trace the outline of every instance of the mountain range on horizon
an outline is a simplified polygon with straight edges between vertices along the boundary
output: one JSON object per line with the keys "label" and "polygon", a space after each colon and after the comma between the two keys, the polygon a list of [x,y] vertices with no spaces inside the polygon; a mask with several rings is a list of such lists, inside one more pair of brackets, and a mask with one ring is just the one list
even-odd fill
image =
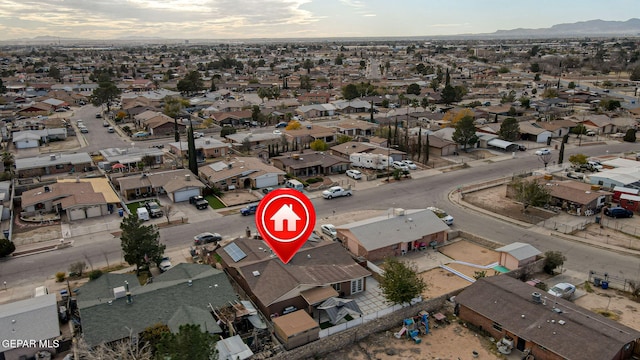
{"label": "mountain range on horizon", "polygon": [[[490,33],[471,33],[455,35],[424,36],[409,36],[403,37],[399,36],[389,37],[380,36],[360,37],[334,37],[329,39],[342,39],[346,40],[353,39],[396,39],[432,39],[436,40],[493,39],[545,38],[599,37],[630,37],[640,36],[640,18],[632,18],[625,21],[608,21],[599,19],[569,23],[557,24],[547,28],[521,28],[506,30],[500,30]],[[257,39],[194,39],[178,38],[174,39],[160,37],[131,35],[126,37],[113,39],[92,39],[68,38],[45,35],[35,37],[1,41],[0,43],[9,44],[19,42],[25,43],[80,42],[107,43],[117,41],[129,41],[146,42],[161,41],[208,40],[215,41],[226,40],[244,42],[250,42]],[[298,38],[294,39],[288,38],[261,38],[260,41],[272,40],[277,41],[293,40],[300,41],[318,40],[318,38]]]}

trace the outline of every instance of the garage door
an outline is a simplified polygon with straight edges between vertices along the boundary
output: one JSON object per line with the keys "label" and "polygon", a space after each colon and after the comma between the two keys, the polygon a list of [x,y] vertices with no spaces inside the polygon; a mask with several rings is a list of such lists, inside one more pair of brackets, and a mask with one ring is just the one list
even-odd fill
{"label": "garage door", "polygon": [[71,221],[76,220],[84,219],[86,218],[86,214],[84,208],[75,208],[73,209],[69,209],[67,212]]}
{"label": "garage door", "polygon": [[266,174],[268,175],[261,176],[255,179],[256,186],[257,188],[274,187],[278,185],[278,178],[277,174]]}
{"label": "garage door", "polygon": [[87,217],[87,218],[98,217],[102,215],[100,206],[99,205],[95,205],[97,206],[90,207],[86,209]]}
{"label": "garage door", "polygon": [[195,196],[200,195],[200,191],[199,188],[193,188],[195,189],[190,189],[179,191],[174,192],[174,196],[173,201],[176,203],[186,201],[188,201],[191,196]]}

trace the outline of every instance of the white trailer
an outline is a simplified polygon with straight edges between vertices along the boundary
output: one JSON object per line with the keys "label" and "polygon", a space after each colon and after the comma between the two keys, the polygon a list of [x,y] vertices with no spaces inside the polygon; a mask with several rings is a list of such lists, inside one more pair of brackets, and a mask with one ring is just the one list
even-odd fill
{"label": "white trailer", "polygon": [[388,168],[393,161],[393,159],[389,156],[384,155],[380,154],[358,153],[354,153],[350,155],[350,161],[354,167],[359,167],[371,169],[384,170]]}

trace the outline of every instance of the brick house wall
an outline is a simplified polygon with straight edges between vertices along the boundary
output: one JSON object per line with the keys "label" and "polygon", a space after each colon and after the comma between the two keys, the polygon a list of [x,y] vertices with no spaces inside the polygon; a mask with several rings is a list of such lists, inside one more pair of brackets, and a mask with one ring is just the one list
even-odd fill
{"label": "brick house wall", "polygon": [[55,166],[47,166],[39,168],[25,169],[19,170],[17,174],[19,178],[26,178],[47,175],[67,173],[71,172],[72,170],[76,172],[83,172],[85,167],[90,167],[92,163],[79,163],[77,164],[62,164]]}
{"label": "brick house wall", "polygon": [[[174,124],[169,122],[164,124],[163,124],[153,128],[153,135],[157,136],[174,134]],[[184,129],[184,125],[180,126],[182,124],[178,124],[178,128],[181,133]]]}

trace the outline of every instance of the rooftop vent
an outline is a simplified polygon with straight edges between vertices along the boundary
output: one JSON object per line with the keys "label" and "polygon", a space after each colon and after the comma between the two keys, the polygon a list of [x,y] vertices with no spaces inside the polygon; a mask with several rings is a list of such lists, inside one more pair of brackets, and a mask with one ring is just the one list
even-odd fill
{"label": "rooftop vent", "polygon": [[538,292],[534,292],[530,295],[532,296],[532,301],[535,303],[541,303],[541,294]]}
{"label": "rooftop vent", "polygon": [[44,186],[44,192],[47,193],[51,191],[50,187],[48,186]]}
{"label": "rooftop vent", "polygon": [[51,154],[50,156],[50,160],[52,161],[56,160],[56,156],[55,154]]}
{"label": "rooftop vent", "polygon": [[190,181],[191,179],[190,174],[185,174],[185,181]]}
{"label": "rooftop vent", "polygon": [[252,273],[254,277],[256,277],[260,276],[260,272],[256,270],[257,271],[253,271]]}

